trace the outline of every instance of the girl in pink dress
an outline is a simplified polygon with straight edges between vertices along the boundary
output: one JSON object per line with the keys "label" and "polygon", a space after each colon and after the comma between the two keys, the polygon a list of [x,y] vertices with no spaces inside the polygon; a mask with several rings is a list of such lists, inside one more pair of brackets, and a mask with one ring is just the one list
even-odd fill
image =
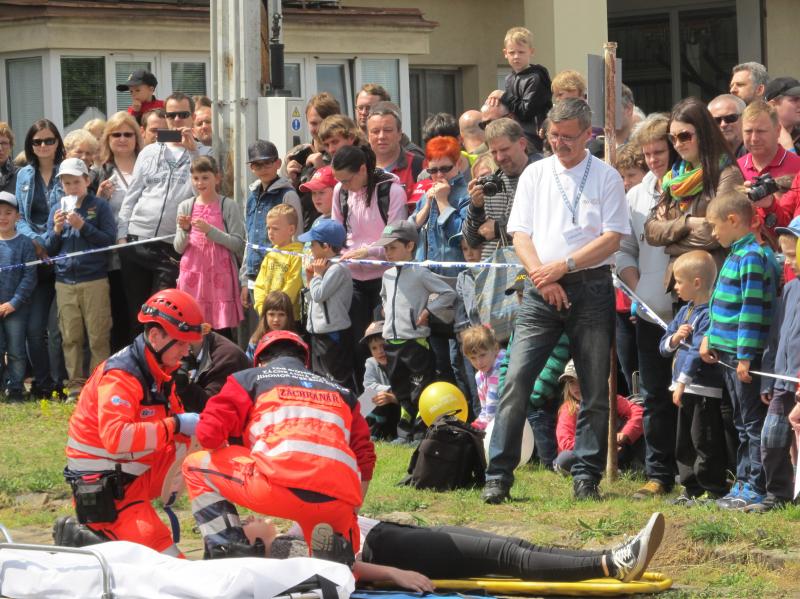
{"label": "girl in pink dress", "polygon": [[194,160],[191,167],[192,184],[198,195],[182,202],[178,207],[177,228],[173,244],[176,251],[182,255],[177,287],[193,296],[201,306],[206,320],[213,329],[230,338],[232,331],[243,318],[243,310],[239,299],[240,293],[238,269],[245,247],[245,230],[241,210],[233,199],[220,196],[216,190],[220,180],[220,174],[215,159],[204,156]]}

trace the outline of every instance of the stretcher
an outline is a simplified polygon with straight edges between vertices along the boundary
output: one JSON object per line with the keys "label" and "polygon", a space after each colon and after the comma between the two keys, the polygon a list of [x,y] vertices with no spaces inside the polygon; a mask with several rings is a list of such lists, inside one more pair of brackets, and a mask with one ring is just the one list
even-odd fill
{"label": "stretcher", "polygon": [[164,555],[138,544],[121,541],[103,543],[89,547],[77,548],[14,543],[8,531],[0,525],[0,561],[0,597],[12,599],[90,599],[94,598],[111,599],[205,599],[214,598],[237,599],[347,599],[356,587],[353,575],[346,566],[332,562],[310,558],[294,558],[283,560],[260,558],[236,558],[208,561],[192,561]]}
{"label": "stretcher", "polygon": [[513,595],[540,596],[544,595],[590,597],[597,596],[602,597],[660,593],[672,587],[672,580],[660,573],[646,572],[640,580],[625,583],[611,578],[592,579],[578,582],[553,582],[529,581],[507,578],[484,578],[441,580],[432,580],[437,590],[466,591],[480,591],[500,595]]}

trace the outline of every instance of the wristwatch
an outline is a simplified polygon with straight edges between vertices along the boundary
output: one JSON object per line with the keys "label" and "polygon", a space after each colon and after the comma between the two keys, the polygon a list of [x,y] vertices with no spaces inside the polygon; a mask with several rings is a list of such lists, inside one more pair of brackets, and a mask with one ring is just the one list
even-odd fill
{"label": "wristwatch", "polygon": [[577,268],[574,258],[570,256],[569,256],[565,258],[565,262],[567,266],[567,271],[570,272],[574,272]]}

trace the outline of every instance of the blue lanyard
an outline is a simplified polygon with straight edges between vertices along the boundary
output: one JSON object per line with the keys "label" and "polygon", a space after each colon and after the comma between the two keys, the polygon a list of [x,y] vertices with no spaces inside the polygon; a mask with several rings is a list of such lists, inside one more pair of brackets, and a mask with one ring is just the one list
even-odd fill
{"label": "blue lanyard", "polygon": [[576,192],[574,200],[571,205],[561,183],[559,176],[556,170],[556,160],[555,156],[552,163],[552,168],[554,177],[563,202],[571,214],[573,224],[577,224],[577,220],[580,196],[581,196],[585,187],[589,174],[592,161],[591,152],[588,156],[587,164],[580,184]]}

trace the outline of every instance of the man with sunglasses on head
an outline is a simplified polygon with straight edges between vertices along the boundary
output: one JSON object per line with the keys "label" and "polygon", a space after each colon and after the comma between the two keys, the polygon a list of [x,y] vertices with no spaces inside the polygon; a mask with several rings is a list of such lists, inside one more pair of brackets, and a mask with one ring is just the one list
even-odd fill
{"label": "man with sunglasses on head", "polygon": [[743,141],[741,115],[747,104],[739,97],[732,94],[722,94],[709,101],[708,109],[712,117],[719,127],[727,143],[729,148],[736,158],[740,158],[747,153]]}
{"label": "man with sunglasses on head", "polygon": [[137,313],[144,330],[133,343],[98,365],[83,389],[69,423],[65,477],[72,488],[76,517],[61,517],[56,522],[53,534],[56,545],[79,547],[111,540],[123,540],[142,544],[170,556],[182,556],[168,528],[161,520],[150,502],[160,496],[169,506],[182,481],[179,470],[200,417],[198,413],[186,413],[175,391],[173,375],[192,344],[201,341],[204,327],[201,309],[191,296],[177,289],[165,289],[148,298]]}
{"label": "man with sunglasses on head", "polygon": [[506,230],[512,235],[514,248],[529,277],[517,319],[505,385],[500,397],[489,447],[489,459],[482,499],[492,505],[508,500],[520,456],[522,433],[533,385],[562,334],[566,332],[580,381],[582,396],[575,438],[576,461],[571,469],[575,499],[600,499],[598,487],[605,466],[608,435],[608,381],[614,325],[615,304],[611,268],[622,237],[630,232],[628,207],[622,179],[614,168],[593,157],[585,148],[591,134],[591,110],[584,99],[570,98],[558,102],[549,112],[548,139],[554,154],[528,166],[520,176]]}
{"label": "man with sunglasses on head", "polygon": [[[117,238],[120,244],[151,239],[174,234],[176,230],[177,208],[182,201],[193,196],[190,168],[193,160],[198,157],[211,154],[211,149],[195,140],[193,134],[193,100],[185,94],[176,91],[165,100],[165,112],[168,129],[180,133],[180,141],[154,143],[144,147],[138,156],[126,195],[119,212]],[[125,290],[132,310],[130,317],[132,328],[140,330],[136,317],[135,307],[141,305],[151,293],[176,286],[180,257],[174,250],[171,239],[137,245],[120,252],[124,277]]]}

